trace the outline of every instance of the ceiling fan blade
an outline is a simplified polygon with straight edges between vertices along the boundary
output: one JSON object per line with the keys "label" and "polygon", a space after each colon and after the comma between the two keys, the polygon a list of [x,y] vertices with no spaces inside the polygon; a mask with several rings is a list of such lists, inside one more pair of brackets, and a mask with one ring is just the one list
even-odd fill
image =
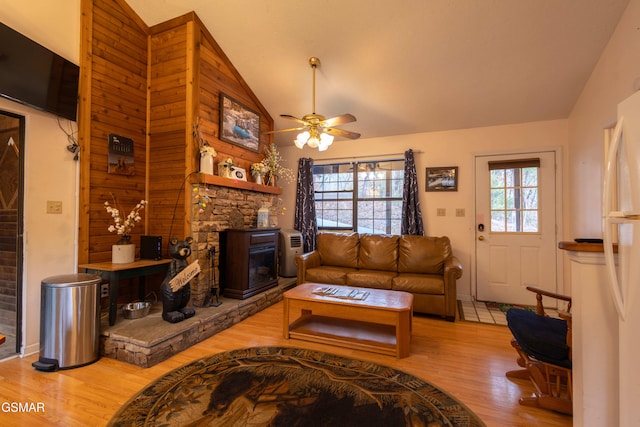
{"label": "ceiling fan blade", "polygon": [[321,122],[320,125],[327,127],[337,126],[340,125],[357,121],[356,117],[351,114],[344,114],[342,115],[327,119]]}
{"label": "ceiling fan blade", "polygon": [[280,117],[289,119],[305,125],[306,127],[307,123],[305,121],[294,116],[286,114],[281,114]]}
{"label": "ceiling fan blade", "polygon": [[358,139],[361,135],[361,134],[354,132],[333,128],[324,128],[323,131],[324,132],[334,136],[338,136],[347,138],[352,139]]}
{"label": "ceiling fan blade", "polygon": [[304,130],[306,128],[304,127],[298,127],[296,128],[291,128],[279,130],[275,130],[266,132],[263,132],[263,134],[269,134],[287,132]]}

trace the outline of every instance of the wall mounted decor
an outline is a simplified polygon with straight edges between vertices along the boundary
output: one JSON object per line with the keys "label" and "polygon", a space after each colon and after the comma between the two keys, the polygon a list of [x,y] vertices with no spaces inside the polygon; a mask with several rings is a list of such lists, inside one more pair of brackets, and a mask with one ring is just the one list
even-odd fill
{"label": "wall mounted decor", "polygon": [[135,175],[133,149],[134,151],[134,141],[130,138],[114,134],[108,134],[108,173],[112,174],[127,175]]}
{"label": "wall mounted decor", "polygon": [[426,168],[426,184],[425,191],[458,191],[458,167],[451,167],[440,167]]}
{"label": "wall mounted decor", "polygon": [[260,118],[259,114],[225,94],[221,92],[220,97],[220,139],[227,142],[238,145],[245,148],[259,153]]}

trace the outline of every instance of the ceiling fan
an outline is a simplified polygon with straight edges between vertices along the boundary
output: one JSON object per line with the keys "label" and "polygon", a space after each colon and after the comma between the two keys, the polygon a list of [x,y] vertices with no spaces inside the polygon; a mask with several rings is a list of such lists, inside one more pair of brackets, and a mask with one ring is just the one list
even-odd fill
{"label": "ceiling fan", "polygon": [[312,95],[312,113],[305,115],[300,119],[291,115],[284,114],[280,116],[292,120],[300,124],[302,126],[286,129],[273,131],[264,133],[277,133],[295,131],[301,131],[294,142],[298,148],[303,148],[305,144],[312,148],[318,148],[320,152],[325,150],[332,144],[334,136],[356,139],[360,137],[359,133],[349,131],[335,128],[337,126],[356,121],[356,117],[351,114],[345,114],[327,119],[323,116],[315,112],[315,73],[316,69],[320,64],[320,60],[315,57],[310,57],[309,62],[312,69],[313,80]]}

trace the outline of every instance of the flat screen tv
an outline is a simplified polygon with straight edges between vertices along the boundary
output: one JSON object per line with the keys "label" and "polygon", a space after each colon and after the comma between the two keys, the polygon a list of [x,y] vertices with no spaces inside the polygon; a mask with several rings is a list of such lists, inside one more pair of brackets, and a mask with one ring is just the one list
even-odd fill
{"label": "flat screen tv", "polygon": [[5,25],[0,22],[0,96],[37,108],[74,121],[76,120],[78,97],[79,67]]}

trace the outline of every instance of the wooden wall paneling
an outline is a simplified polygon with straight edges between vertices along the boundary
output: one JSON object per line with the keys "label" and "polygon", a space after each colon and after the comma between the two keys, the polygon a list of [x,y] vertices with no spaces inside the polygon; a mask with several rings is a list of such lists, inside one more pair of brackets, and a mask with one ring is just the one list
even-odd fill
{"label": "wooden wall paneling", "polygon": [[[110,244],[117,239],[105,229],[111,219],[102,206],[111,192],[115,193],[125,215],[142,197],[150,201],[143,215],[146,226],[134,229],[134,241],[143,233],[162,236],[165,242],[171,237],[184,237],[190,233],[191,203],[191,184],[198,182],[199,152],[192,135],[193,123],[198,119],[203,135],[219,153],[219,158],[233,157],[238,165],[249,170],[250,164],[263,158],[264,145],[271,139],[261,134],[261,152],[256,153],[219,140],[219,93],[224,92],[261,114],[261,131],[273,130],[273,120],[197,16],[192,12],[149,28],[123,0],[82,0],[81,71],[79,138],[83,152],[81,156],[80,222],[79,263],[109,260]],[[137,173],[132,177],[108,174],[107,135],[116,133],[135,139],[134,156]]]}
{"label": "wooden wall paneling", "polygon": [[[200,73],[200,65],[201,31],[199,24],[192,20],[186,23],[187,31],[187,48],[186,63],[187,85],[186,96],[187,104],[185,120],[185,180],[193,173],[199,172],[199,148],[193,134],[193,127],[198,119],[200,83],[199,75]],[[192,235],[191,219],[192,217],[191,193],[185,191],[184,204],[184,236]],[[190,184],[186,190],[191,190]]]}
{"label": "wooden wall paneling", "polygon": [[186,131],[185,118],[187,113],[186,76],[187,34],[185,25],[164,25],[161,32],[150,28],[150,58],[149,98],[150,114],[149,119],[150,141],[149,174],[149,200],[158,210],[149,225],[150,234],[162,236],[165,251],[170,237],[185,237],[183,228],[185,191],[185,138]]}
{"label": "wooden wall paneling", "polygon": [[92,65],[93,2],[93,0],[81,0],[81,22],[80,55],[79,97],[78,106],[78,143],[81,149],[79,171],[79,200],[78,231],[78,264],[89,263],[89,226],[90,208],[89,204],[90,186],[91,148],[91,109]]}
{"label": "wooden wall paneling", "polygon": [[[110,246],[118,240],[118,236],[109,232],[105,226],[112,220],[102,204],[114,194],[122,215],[126,215],[145,195],[146,165],[146,132],[147,114],[145,106],[147,86],[147,38],[148,28],[123,0],[82,0],[81,9],[81,67],[79,125],[79,138],[82,150],[80,158],[80,207],[81,211],[79,236],[79,263],[110,260]],[[108,174],[108,133],[115,133],[132,138],[134,142],[134,165],[137,173],[133,176]],[[144,231],[144,227],[137,226],[132,235],[134,242]]]}

